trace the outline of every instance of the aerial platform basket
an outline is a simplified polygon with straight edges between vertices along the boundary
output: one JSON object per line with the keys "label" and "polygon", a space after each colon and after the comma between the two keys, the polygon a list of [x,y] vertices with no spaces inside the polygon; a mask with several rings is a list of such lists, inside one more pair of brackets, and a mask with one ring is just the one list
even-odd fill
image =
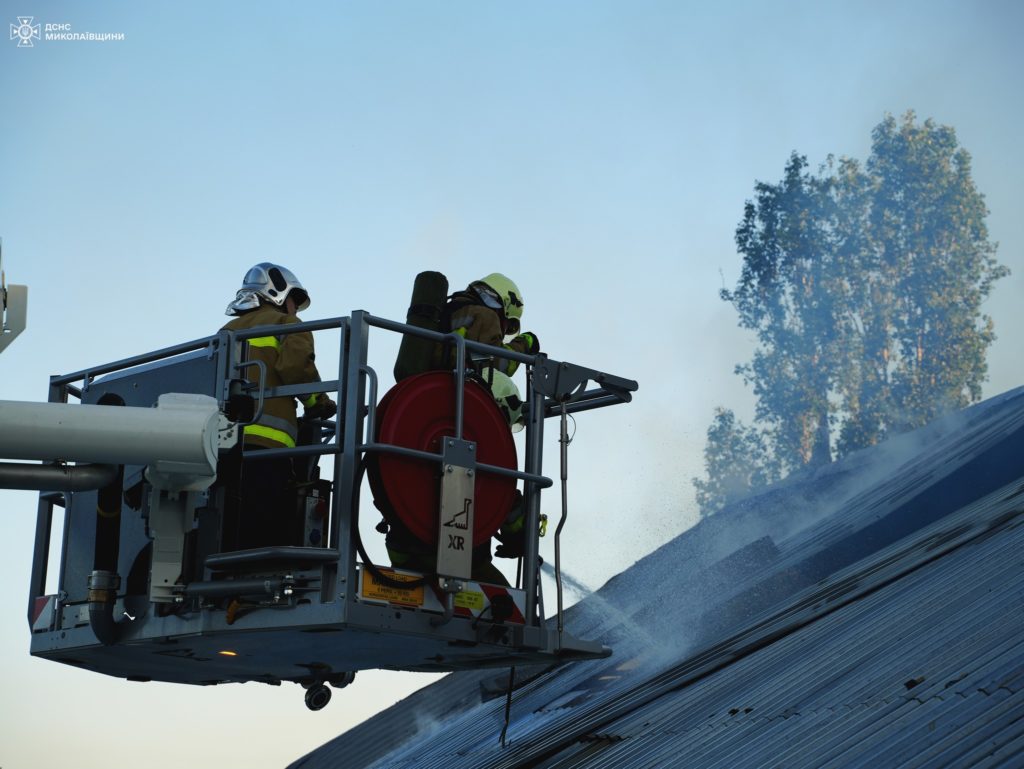
{"label": "aerial platform basket", "polygon": [[[81,472],[77,481],[61,462],[82,457],[50,456],[67,479],[41,486],[28,611],[33,655],[124,678],[198,684],[295,681],[306,686],[309,707],[322,707],[330,695],[324,684],[343,686],[361,669],[440,671],[599,657],[612,653],[599,643],[575,638],[557,621],[545,618],[539,575],[538,540],[541,492],[553,482],[541,473],[544,420],[577,412],[629,401],[637,383],[572,364],[493,348],[356,311],[350,317],[235,331],[51,379],[49,402],[109,407],[112,421],[176,398],[191,398],[210,407],[221,458],[234,447],[240,426],[255,420],[267,398],[331,392],[339,405],[338,419],[304,425],[307,441],[293,448],[242,453],[243,461],[291,455],[300,471],[294,511],[303,543],[222,553],[224,486],[187,463],[109,455],[104,473]],[[439,574],[422,574],[370,564],[361,543],[358,513],[364,471],[368,465],[392,468],[377,478],[414,478],[413,500],[422,497],[437,533]],[[458,363],[454,371],[429,373],[409,397],[437,408],[450,396],[443,425],[430,418],[415,428],[378,429],[391,416],[418,412],[397,397],[379,399],[377,372],[367,363],[370,334],[409,334],[454,346]],[[340,330],[338,379],[319,383],[268,388],[259,366],[245,361],[246,340],[257,336]],[[527,537],[519,587],[492,585],[473,579],[466,544],[444,553],[443,542],[458,542],[444,526],[483,506],[465,534],[475,545],[487,540],[503,517],[490,508],[503,506],[517,483],[522,483]],[[465,370],[466,353],[517,359],[527,372],[523,463],[494,446],[487,408]],[[63,508],[63,535],[56,593],[46,594],[51,528],[57,508]],[[317,459],[333,456],[333,480],[320,479]]]}

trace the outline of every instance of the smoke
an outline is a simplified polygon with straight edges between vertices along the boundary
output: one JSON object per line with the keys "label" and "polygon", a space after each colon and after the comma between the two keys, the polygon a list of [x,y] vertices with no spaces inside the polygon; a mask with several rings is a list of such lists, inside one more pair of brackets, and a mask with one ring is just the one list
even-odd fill
{"label": "smoke", "polygon": [[[566,614],[566,626],[575,636],[596,637],[615,649],[615,660],[635,662],[642,670],[679,663],[714,629],[720,635],[750,619],[741,608],[726,609],[734,598],[793,565],[797,553],[813,554],[884,517],[957,468],[966,456],[971,456],[1024,425],[1024,411],[995,407],[1007,399],[1024,396],[1024,388],[994,401],[951,414],[922,429],[894,437],[877,446],[856,452],[837,462],[795,474],[763,492],[736,503],[660,547],[596,592],[570,573],[562,572],[565,591],[582,599]],[[554,570],[546,563],[543,571],[550,576]]]}

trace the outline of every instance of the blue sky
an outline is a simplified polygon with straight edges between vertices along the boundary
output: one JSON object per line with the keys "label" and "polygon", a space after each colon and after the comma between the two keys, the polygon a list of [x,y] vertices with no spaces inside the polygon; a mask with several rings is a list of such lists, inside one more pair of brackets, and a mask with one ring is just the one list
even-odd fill
{"label": "blue sky", "polygon": [[[416,271],[439,268],[458,286],[497,269],[515,277],[527,299],[525,322],[551,355],[637,379],[642,386],[634,404],[582,416],[571,456],[570,519],[563,548],[567,570],[595,587],[695,521],[690,477],[701,472],[704,432],[718,403],[749,414],[753,401],[731,369],[750,354],[750,342],[716,292],[740,273],[732,235],[756,180],[777,181],[793,149],[819,164],[830,153],[866,159],[873,125],[909,109],[955,128],[991,210],[988,224],[1013,275],[999,283],[985,308],[997,324],[986,396],[1024,383],[1018,336],[1024,292],[1024,225],[1018,211],[1024,184],[1020,41],[1024,7],[1012,2],[581,2],[197,3],[158,4],[1,0],[3,30],[21,15],[83,31],[125,33],[120,42],[40,41],[30,50],[0,38],[0,226],[8,281],[30,286],[29,330],[0,357],[0,399],[44,400],[49,376],[207,335],[224,323],[222,312],[249,264],[267,259],[285,264],[308,286],[314,300],[306,319],[343,315],[356,308],[401,319]],[[24,606],[36,502],[32,493],[0,492],[7,530],[0,547],[8,593],[0,601],[0,713],[0,766],[109,766],[141,760],[152,766],[283,765],[430,679],[410,674],[365,674],[320,714],[306,713],[297,687],[234,686],[199,689],[125,683],[29,658]],[[118,730],[97,735],[90,711],[114,712]],[[318,361],[329,371],[334,341],[318,339]],[[154,738],[154,728],[170,723],[178,734]]]}

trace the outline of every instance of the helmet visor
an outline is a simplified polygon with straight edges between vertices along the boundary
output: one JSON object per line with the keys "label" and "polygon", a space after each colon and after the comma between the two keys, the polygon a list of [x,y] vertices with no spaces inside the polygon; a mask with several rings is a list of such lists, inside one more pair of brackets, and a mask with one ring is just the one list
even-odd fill
{"label": "helmet visor", "polygon": [[499,312],[504,313],[504,306],[498,294],[493,289],[486,285],[478,282],[475,286],[476,292],[482,303],[489,308]]}

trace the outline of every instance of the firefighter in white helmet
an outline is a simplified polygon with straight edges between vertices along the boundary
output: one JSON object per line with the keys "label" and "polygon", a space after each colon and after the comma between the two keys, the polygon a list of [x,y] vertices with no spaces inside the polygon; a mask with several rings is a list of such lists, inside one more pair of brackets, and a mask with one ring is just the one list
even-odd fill
{"label": "firefighter in white helmet", "polygon": [[[221,474],[230,497],[226,512],[225,549],[240,549],[279,544],[297,544],[301,524],[289,514],[295,509],[293,466],[290,457],[248,460],[242,464],[236,452],[222,462]],[[291,271],[279,265],[264,262],[253,266],[245,275],[241,287],[224,313],[235,317],[222,328],[236,331],[262,326],[287,326],[301,322],[296,313],[310,306],[309,294]],[[314,344],[312,334],[306,331],[287,334],[274,334],[247,339],[246,361],[262,360],[266,371],[265,388],[322,381],[314,362]],[[295,447],[298,432],[296,400],[290,396],[264,399],[262,414],[256,423],[243,427],[244,450]],[[306,418],[332,418],[337,406],[326,393],[315,393],[301,398]],[[257,366],[244,369],[247,380],[258,381]]]}

